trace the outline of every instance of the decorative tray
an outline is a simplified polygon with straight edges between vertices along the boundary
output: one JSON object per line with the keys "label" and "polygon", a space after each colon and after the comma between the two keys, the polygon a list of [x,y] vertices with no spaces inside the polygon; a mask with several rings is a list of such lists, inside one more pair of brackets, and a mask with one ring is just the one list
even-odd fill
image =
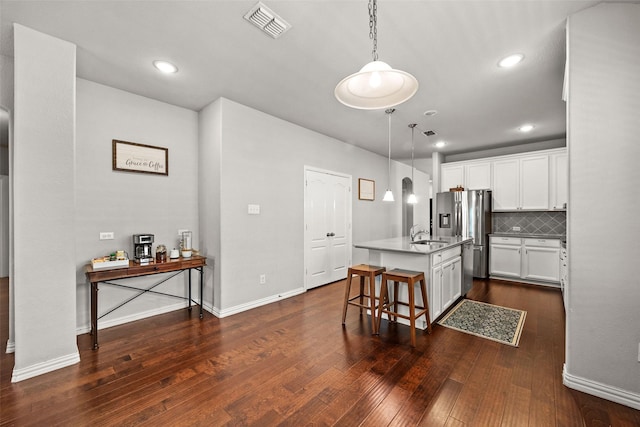
{"label": "decorative tray", "polygon": [[129,266],[129,260],[127,259],[121,260],[109,261],[107,256],[107,259],[103,258],[96,258],[92,259],[91,263],[94,270],[112,268],[123,268]]}

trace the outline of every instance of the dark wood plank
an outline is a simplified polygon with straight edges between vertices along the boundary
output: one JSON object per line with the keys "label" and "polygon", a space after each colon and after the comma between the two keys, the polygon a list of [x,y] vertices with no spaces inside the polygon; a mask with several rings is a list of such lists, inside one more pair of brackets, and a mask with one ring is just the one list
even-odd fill
{"label": "dark wood plank", "polygon": [[[333,425],[393,426],[553,425],[558,426],[640,426],[640,411],[566,388],[561,382],[564,359],[564,312],[559,291],[496,280],[476,281],[468,298],[526,310],[528,314],[518,349],[435,325],[431,336],[418,331],[416,348],[409,347],[409,327],[382,320],[380,337],[371,335],[370,317],[350,309],[344,327],[341,323],[344,282],[337,282],[282,301],[219,320],[207,312],[201,321],[196,311],[181,310],[102,330],[100,350],[93,351],[89,334],[78,336],[81,363],[18,383],[11,383],[14,355],[0,352],[0,425],[38,426],[43,425],[237,426],[242,425],[272,426]],[[8,337],[8,279],[0,279],[0,341],[5,344]]]}

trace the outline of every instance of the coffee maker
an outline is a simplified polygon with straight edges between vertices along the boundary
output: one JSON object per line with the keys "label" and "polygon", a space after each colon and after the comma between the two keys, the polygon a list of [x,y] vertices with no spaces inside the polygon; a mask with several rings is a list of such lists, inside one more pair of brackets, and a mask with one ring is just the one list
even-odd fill
{"label": "coffee maker", "polygon": [[133,234],[134,254],[134,261],[141,264],[150,262],[154,260],[152,253],[152,246],[154,239],[154,234]]}

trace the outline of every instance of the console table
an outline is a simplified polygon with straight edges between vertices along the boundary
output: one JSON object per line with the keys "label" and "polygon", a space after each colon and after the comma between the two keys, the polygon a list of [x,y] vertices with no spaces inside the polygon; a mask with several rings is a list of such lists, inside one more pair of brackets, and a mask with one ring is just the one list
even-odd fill
{"label": "console table", "polygon": [[[94,269],[90,263],[85,269],[86,276],[91,284],[91,332],[93,339],[93,350],[98,349],[98,320],[145,293],[153,293],[188,300],[190,311],[192,301],[200,306],[200,319],[204,318],[202,305],[203,297],[203,271],[207,258],[195,255],[189,258],[170,259],[164,262],[155,262],[143,265],[130,261],[128,267]],[[98,283],[137,290],[139,292],[98,317]],[[159,285],[184,271],[187,271],[189,279],[189,293],[188,297],[170,294],[153,290]],[[110,282],[114,280],[151,275],[161,273],[175,273],[146,288],[139,288],[119,283]],[[192,268],[200,272],[200,299],[199,304],[191,298],[191,272]]]}

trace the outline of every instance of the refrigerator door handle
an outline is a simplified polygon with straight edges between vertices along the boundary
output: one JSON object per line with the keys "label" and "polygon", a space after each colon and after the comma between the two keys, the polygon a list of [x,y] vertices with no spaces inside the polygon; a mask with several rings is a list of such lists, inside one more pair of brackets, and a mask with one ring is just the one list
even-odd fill
{"label": "refrigerator door handle", "polygon": [[461,218],[461,205],[460,201],[456,201],[455,206],[455,214],[456,224],[455,235],[458,236],[461,234],[460,231],[461,226],[460,222]]}

